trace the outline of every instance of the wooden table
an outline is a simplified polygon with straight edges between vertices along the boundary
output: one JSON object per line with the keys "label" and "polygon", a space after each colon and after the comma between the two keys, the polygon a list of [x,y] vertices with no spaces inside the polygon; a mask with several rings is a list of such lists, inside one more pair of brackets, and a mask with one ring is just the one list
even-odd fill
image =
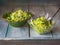
{"label": "wooden table", "polygon": [[[60,33],[59,32],[54,32],[54,30],[56,30],[55,28],[53,29],[53,33],[49,33],[49,34],[43,34],[43,35],[38,34],[37,32],[34,31],[31,27],[28,26],[28,24],[26,24],[25,26],[22,27],[18,27],[18,28],[17,27],[13,27],[7,23],[6,21],[3,20],[0,20],[0,40],[26,40],[26,39],[60,39]],[[59,26],[58,28],[57,31],[59,30]],[[60,25],[59,25],[60,26]]]}
{"label": "wooden table", "polygon": [[[56,23],[54,27],[55,28],[51,30],[53,30],[53,33],[52,33],[41,35],[37,33],[31,28],[29,30],[29,27],[26,23],[26,26],[17,28],[10,26],[6,21],[2,19],[2,15],[7,12],[10,11],[12,11],[10,10],[14,8],[15,9],[22,9],[26,11],[28,10],[28,5],[20,5],[16,6],[12,5],[13,6],[4,6],[0,7],[1,10],[0,15],[1,19],[0,17],[0,39],[3,40],[17,40],[21,39],[19,40],[24,39],[24,40],[27,39],[60,39],[60,20],[59,16],[60,18],[60,13],[58,13],[56,17],[53,19],[57,22]],[[32,4],[32,6],[30,3],[29,8],[29,12],[32,12],[33,13],[35,17],[44,16],[45,16],[48,12],[49,16],[51,16],[56,12],[59,7],[55,5],[36,5]],[[3,12],[4,12],[4,13],[3,14]]]}

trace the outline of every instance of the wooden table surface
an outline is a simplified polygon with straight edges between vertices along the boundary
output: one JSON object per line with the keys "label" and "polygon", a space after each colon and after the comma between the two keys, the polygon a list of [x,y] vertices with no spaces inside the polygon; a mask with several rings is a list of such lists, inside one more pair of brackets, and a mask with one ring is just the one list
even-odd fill
{"label": "wooden table surface", "polygon": [[[56,21],[56,23],[53,29],[52,28],[53,32],[54,33],[52,33],[41,35],[37,33],[31,28],[30,29],[30,33],[29,30],[29,26],[27,24],[23,27],[16,28],[9,25],[6,21],[2,19],[2,15],[7,12],[11,11],[11,9],[16,9],[14,10],[21,9],[22,9],[26,11],[28,10],[28,5],[27,5],[23,4],[25,5],[20,5],[16,6],[18,5],[14,6],[16,5],[5,6],[1,6],[0,9],[0,39],[2,40],[6,40],[4,39],[8,40],[12,40],[13,38],[13,40],[26,39],[60,39],[60,12],[58,12],[58,14],[54,17],[54,21]],[[54,5],[29,5],[29,12],[32,12],[33,13],[35,17],[44,16],[48,13],[50,17],[56,12],[59,7],[60,6]]]}

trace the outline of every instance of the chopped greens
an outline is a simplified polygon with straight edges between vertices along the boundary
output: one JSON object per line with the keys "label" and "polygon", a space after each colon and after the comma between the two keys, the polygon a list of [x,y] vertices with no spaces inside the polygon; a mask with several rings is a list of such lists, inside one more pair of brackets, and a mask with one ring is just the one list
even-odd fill
{"label": "chopped greens", "polygon": [[18,10],[16,11],[11,13],[10,16],[7,17],[7,19],[8,21],[19,22],[23,21],[28,19],[32,16],[31,13],[26,12],[22,10]]}
{"label": "chopped greens", "polygon": [[54,23],[52,20],[50,24],[50,21],[46,21],[48,20],[44,17],[40,17],[38,18],[33,20],[28,24],[30,24],[33,29],[34,27],[34,31],[35,30],[39,33],[41,34],[49,32],[51,27],[52,27]]}

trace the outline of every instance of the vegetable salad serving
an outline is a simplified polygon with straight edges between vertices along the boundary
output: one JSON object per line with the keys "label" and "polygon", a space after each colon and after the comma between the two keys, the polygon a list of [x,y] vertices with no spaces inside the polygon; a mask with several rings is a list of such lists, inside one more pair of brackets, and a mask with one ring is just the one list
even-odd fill
{"label": "vegetable salad serving", "polygon": [[41,34],[46,33],[50,31],[49,29],[54,25],[54,22],[52,21],[46,21],[48,20],[44,17],[40,17],[38,18],[33,20],[29,23],[31,26],[33,28],[39,33]]}
{"label": "vegetable salad serving", "polygon": [[18,10],[16,11],[11,13],[10,16],[7,17],[8,22],[9,21],[20,22],[28,19],[32,16],[31,13],[28,13],[22,10]]}

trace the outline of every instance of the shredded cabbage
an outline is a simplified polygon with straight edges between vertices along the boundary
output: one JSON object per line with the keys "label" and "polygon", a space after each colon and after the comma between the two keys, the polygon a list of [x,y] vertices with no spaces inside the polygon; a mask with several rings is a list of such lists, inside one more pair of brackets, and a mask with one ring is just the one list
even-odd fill
{"label": "shredded cabbage", "polygon": [[32,15],[31,14],[26,12],[22,10],[18,10],[16,11],[11,13],[9,17],[7,17],[7,20],[12,21],[18,22],[19,20],[19,22],[29,19]]}
{"label": "shredded cabbage", "polygon": [[51,21],[46,21],[48,20],[44,17],[40,17],[36,19],[35,19],[30,22],[31,27],[35,29],[38,33],[45,33],[51,31],[49,29],[53,26],[54,22],[53,21],[49,22]]}

